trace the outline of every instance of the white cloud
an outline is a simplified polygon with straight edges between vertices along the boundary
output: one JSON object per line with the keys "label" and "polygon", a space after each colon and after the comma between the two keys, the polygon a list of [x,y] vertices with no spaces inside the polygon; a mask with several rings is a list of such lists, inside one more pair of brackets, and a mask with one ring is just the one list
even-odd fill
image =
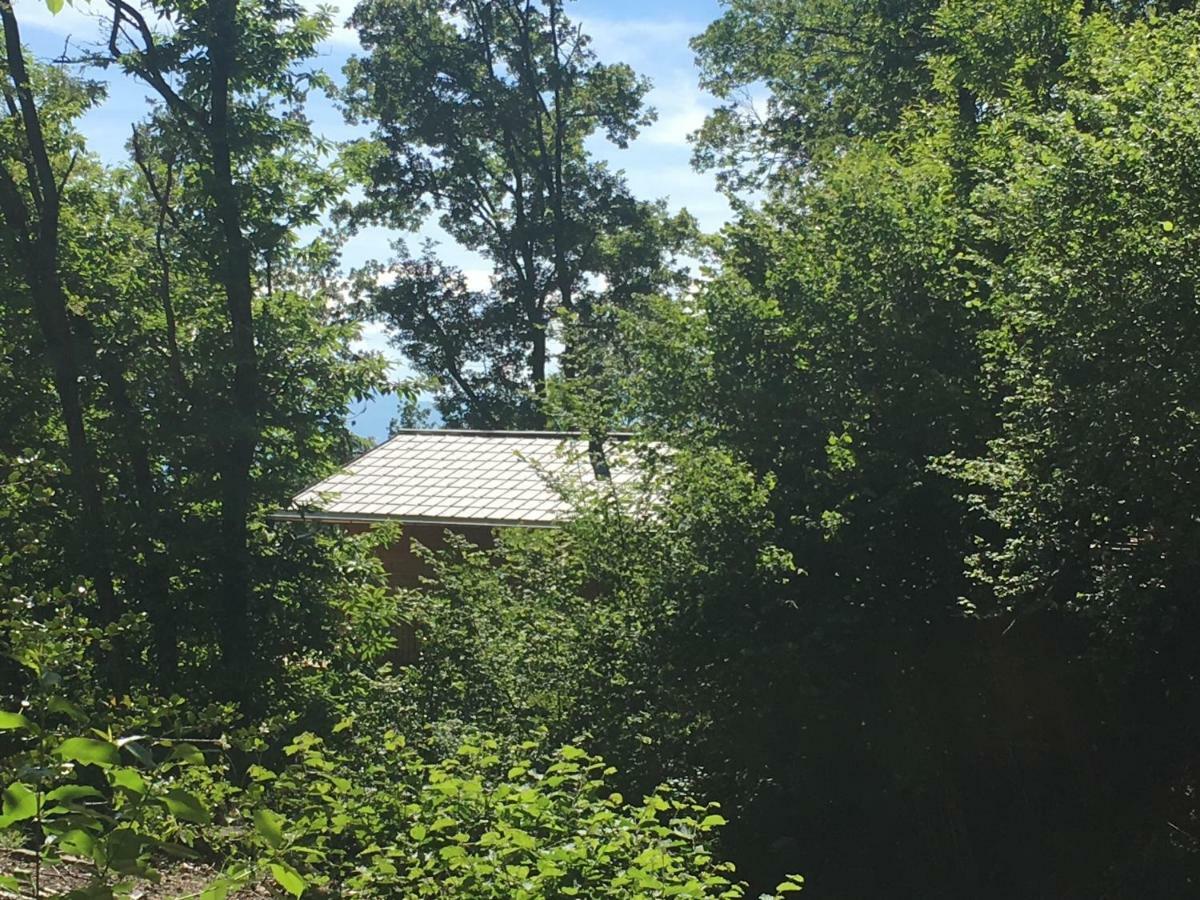
{"label": "white cloud", "polygon": [[36,29],[64,37],[77,38],[90,43],[107,35],[104,23],[108,18],[108,5],[101,3],[93,4],[82,0],[66,5],[56,14],[49,10],[44,0],[14,0],[14,11],[22,29]]}
{"label": "white cloud", "polygon": [[575,16],[586,33],[592,37],[592,46],[599,59],[610,62],[626,62],[641,74],[651,77],[652,87],[646,102],[658,112],[658,120],[643,132],[642,139],[654,144],[686,146],[688,135],[700,127],[712,104],[698,88],[697,77],[688,43],[691,38],[703,31],[706,22],[680,19],[667,20],[594,18],[584,15]]}
{"label": "white cloud", "polygon": [[381,323],[367,322],[362,324],[359,338],[355,343],[355,348],[362,351],[389,353],[385,327]]}
{"label": "white cloud", "polygon": [[652,67],[661,60],[661,50],[666,47],[676,54],[680,47],[686,47],[689,40],[704,29],[706,23],[687,20],[616,19],[590,16],[584,13],[573,17],[592,40],[592,48],[603,61],[626,62],[637,68]]}
{"label": "white cloud", "polygon": [[651,144],[689,147],[688,137],[701,127],[713,104],[700,90],[696,84],[694,74],[689,72],[685,75],[674,77],[669,85],[656,86],[650,93],[649,102],[658,112],[658,120],[643,132],[641,138]]}
{"label": "white cloud", "polygon": [[716,190],[714,178],[710,173],[696,172],[683,157],[677,161],[662,161],[657,164],[643,159],[639,165],[629,167],[627,171],[628,182],[635,195],[645,197],[664,197],[673,208],[686,207],[705,231],[717,231],[731,219],[732,212],[727,199]]}
{"label": "white cloud", "polygon": [[349,54],[362,52],[362,47],[359,41],[357,32],[346,24],[351,9],[347,9],[345,14],[338,12],[334,14],[332,31],[320,45],[320,49],[341,57]]}
{"label": "white cloud", "polygon": [[491,290],[492,285],[492,271],[488,269],[483,269],[467,268],[462,271],[467,289],[471,291],[480,292]]}
{"label": "white cloud", "polygon": [[361,325],[360,337],[351,344],[353,351],[360,353],[378,353],[388,362],[388,377],[394,381],[413,375],[412,369],[400,352],[389,344],[385,326],[380,323],[366,322]]}

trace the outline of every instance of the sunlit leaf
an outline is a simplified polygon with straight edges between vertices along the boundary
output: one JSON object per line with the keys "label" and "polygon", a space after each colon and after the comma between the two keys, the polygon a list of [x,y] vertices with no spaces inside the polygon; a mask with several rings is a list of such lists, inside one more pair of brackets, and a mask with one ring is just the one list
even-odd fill
{"label": "sunlit leaf", "polygon": [[2,711],[0,711],[0,731],[23,730],[33,730],[33,723],[22,714]]}
{"label": "sunlit leaf", "polygon": [[86,738],[69,738],[60,745],[55,752],[65,760],[74,761],[85,764],[92,764],[102,766],[111,766],[118,765],[120,761],[119,751],[116,745],[110,742]]}
{"label": "sunlit leaf", "polygon": [[34,818],[38,811],[38,804],[36,792],[24,783],[15,782],[5,789],[0,797],[0,809],[3,813],[0,817],[0,828],[5,828],[16,822]]}
{"label": "sunlit leaf", "polygon": [[71,802],[86,799],[102,799],[103,795],[92,786],[72,784],[62,786],[51,791],[46,796],[46,804],[60,802]]}
{"label": "sunlit leaf", "polygon": [[211,813],[194,795],[181,789],[176,788],[168,791],[163,801],[172,815],[179,819],[203,825],[210,824],[212,820]]}
{"label": "sunlit leaf", "polygon": [[304,879],[294,868],[284,863],[271,863],[270,868],[272,875],[278,884],[286,891],[296,897],[300,897],[307,885]]}
{"label": "sunlit leaf", "polygon": [[253,814],[253,820],[257,831],[273,849],[279,849],[284,843],[283,827],[283,819],[268,809],[261,808],[255,810]]}

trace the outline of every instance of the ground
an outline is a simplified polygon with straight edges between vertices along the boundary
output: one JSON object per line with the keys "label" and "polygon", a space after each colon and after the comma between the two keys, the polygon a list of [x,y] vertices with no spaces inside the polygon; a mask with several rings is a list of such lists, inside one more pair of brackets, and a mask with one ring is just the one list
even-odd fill
{"label": "ground", "polygon": [[[176,900],[180,898],[196,898],[216,876],[214,870],[202,865],[178,862],[173,862],[163,868],[161,881],[156,884],[139,881],[130,896],[134,900]],[[41,871],[41,897],[46,898],[56,896],[88,885],[88,876],[82,864],[64,863]],[[22,851],[0,849],[0,874],[31,876],[34,860],[32,854]],[[250,900],[274,896],[263,886],[254,886],[228,895],[231,900]],[[0,898],[35,898],[30,888],[23,893],[15,894],[0,888]]]}

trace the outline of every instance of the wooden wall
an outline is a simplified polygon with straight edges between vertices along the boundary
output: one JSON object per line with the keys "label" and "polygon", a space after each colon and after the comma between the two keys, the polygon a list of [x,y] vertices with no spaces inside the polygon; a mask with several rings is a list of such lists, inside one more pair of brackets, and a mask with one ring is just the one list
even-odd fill
{"label": "wooden wall", "polygon": [[[419,585],[422,576],[428,574],[428,568],[420,558],[413,552],[412,545],[414,541],[425,547],[436,550],[446,546],[446,531],[465,537],[480,547],[493,547],[495,542],[493,529],[485,526],[469,525],[456,526],[409,524],[404,526],[402,535],[398,543],[379,549],[378,554],[388,574],[390,583],[396,587],[414,587]],[[403,624],[397,635],[397,649],[392,661],[400,665],[409,665],[418,661],[419,647],[415,631],[411,625]],[[346,524],[345,528],[352,533],[361,533],[369,529],[370,525]]]}

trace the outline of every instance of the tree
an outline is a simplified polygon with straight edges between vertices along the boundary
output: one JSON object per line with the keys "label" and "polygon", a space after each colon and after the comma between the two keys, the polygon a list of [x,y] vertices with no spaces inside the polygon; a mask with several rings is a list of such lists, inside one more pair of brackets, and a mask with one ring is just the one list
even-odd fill
{"label": "tree", "polygon": [[[329,25],[327,17],[306,17],[290,5],[248,4],[225,0],[199,6],[157,4],[153,10],[172,24],[171,31],[156,33],[139,7],[124,0],[110,0],[112,23],[108,47],[112,61],[151,87],[163,104],[153,123],[191,167],[201,194],[197,208],[203,218],[212,279],[224,292],[231,380],[223,394],[228,404],[224,426],[213,435],[224,461],[220,474],[219,610],[217,614],[225,663],[232,674],[241,671],[250,656],[250,608],[253,590],[250,527],[254,498],[252,476],[263,433],[264,381],[257,349],[256,298],[264,283],[270,288],[271,267],[293,227],[312,220],[317,205],[305,194],[298,168],[277,164],[285,148],[290,152],[312,139],[300,111],[309,78],[295,67],[308,56]],[[159,195],[160,208],[169,203]]]}
{"label": "tree", "polygon": [[[955,480],[930,471],[931,460],[957,448],[982,448],[990,433],[990,399],[983,390],[975,334],[984,323],[979,309],[966,304],[974,267],[959,257],[971,225],[956,201],[954,168],[918,141],[893,149],[864,143],[813,182],[727,228],[719,256],[724,268],[702,287],[689,312],[661,304],[652,318],[626,322],[624,339],[634,352],[624,391],[629,412],[657,441],[732,456],[762,488],[770,524],[761,538],[794,562],[775,582],[717,578],[683,591],[690,613],[677,629],[689,637],[676,680],[694,703],[702,684],[712,697],[688,738],[688,770],[700,772],[704,790],[737,812],[729,841],[753,886],[800,864],[813,879],[846,896],[875,896],[882,886],[851,865],[846,848],[896,860],[922,852],[922,880],[970,893],[974,882],[954,847],[954,818],[948,812],[975,788],[946,770],[971,755],[967,739],[947,750],[953,764],[929,757],[931,735],[975,732],[988,718],[988,698],[980,692],[960,601],[972,592],[961,561],[973,549],[972,518],[958,501]],[[701,559],[725,561],[742,547],[748,532],[737,527],[719,531]],[[715,488],[697,483],[688,494],[697,504]],[[936,688],[953,671],[962,692]]]}
{"label": "tree", "polygon": [[[22,47],[19,25],[10,2],[0,3],[5,45],[4,92],[8,114],[5,157],[0,167],[0,207],[5,217],[7,244],[18,264],[50,364],[70,455],[70,464],[81,515],[76,522],[87,532],[76,535],[82,567],[94,583],[104,620],[114,622],[121,612],[114,584],[101,477],[84,417],[83,376],[78,339],[62,283],[60,267],[62,196],[80,148],[67,123],[93,100],[95,95],[56,75],[47,73],[47,84],[36,87]],[[48,99],[56,114],[45,122],[41,102]]]}
{"label": "tree", "polygon": [[[299,646],[318,643],[341,579],[308,543],[281,540],[262,529],[260,516],[352,454],[358,444],[343,421],[346,404],[382,383],[382,361],[351,350],[359,326],[347,317],[335,243],[325,235],[304,244],[296,236],[340,190],[300,112],[306,76],[286,68],[321,36],[322,19],[299,19],[292,37],[252,11],[242,10],[280,50],[273,58],[260,42],[243,54],[255,67],[253,84],[238,73],[235,192],[252,278],[251,309],[258,389],[253,393],[257,433],[242,527],[249,582],[241,602],[228,596],[230,538],[223,525],[241,500],[231,495],[229,412],[243,397],[233,345],[224,234],[213,200],[209,125],[176,117],[165,103],[131,133],[129,167],[103,168],[73,126],[96,88],[68,77],[63,68],[29,63],[25,86],[56,176],[57,227],[48,240],[19,214],[44,209],[34,167],[35,149],[14,87],[2,140],[5,171],[11,175],[4,220],[2,276],[7,287],[2,342],[9,374],[0,409],[7,425],[0,452],[10,522],[0,546],[6,565],[5,590],[62,589],[83,576],[97,585],[103,622],[116,617],[110,606],[150,618],[154,642],[129,649],[125,676],[166,686],[190,682],[195,693],[245,693]],[[29,263],[35,240],[55,249],[54,282],[65,309],[76,399],[102,516],[74,513],[65,500],[80,497],[76,448],[60,453],[70,406],[48,413],[46,372],[62,369],[30,310],[38,307]],[[184,106],[210,96],[187,47],[199,32],[180,27],[166,37],[142,32],[138,10],[121,6],[107,62],[128,31],[153,43],[149,63],[135,52],[121,63],[159,73]],[[87,559],[107,548],[111,605]],[[223,645],[226,666],[211,649]]]}
{"label": "tree", "polygon": [[[852,873],[843,847],[879,858],[922,859],[920,882],[899,890],[941,896],[1036,893],[1053,875],[1085,897],[1120,882],[1124,896],[1170,896],[1194,874],[1194,843],[1143,823],[1193,817],[1194,751],[1179,725],[1193,700],[1194,663],[1183,647],[1193,638],[1194,516],[1184,501],[1196,467],[1188,374],[1195,314],[1187,164],[1195,158],[1190,59],[1196,45],[1193,14],[1160,15],[1139,5],[945,3],[848,17],[866,43],[860,51],[816,30],[852,7],[817,4],[737,4],[700,42],[732,92],[766,78],[773,102],[765,122],[711,122],[712,161],[729,167],[729,187],[769,186],[756,211],[747,203],[718,253],[723,268],[702,290],[690,317],[668,307],[629,328],[638,359],[624,394],[659,438],[729,449],[761,478],[774,478],[775,542],[790,552],[801,572],[772,595],[737,594],[726,646],[753,655],[756,664],[725,669],[737,687],[738,726],[709,745],[721,770],[770,787],[737,819],[757,822],[734,853],[746,871],[772,865],[770,845],[803,847],[809,875],[846,897],[898,889]],[[862,66],[915,16],[924,19],[888,77],[857,81]],[[1114,849],[1103,873],[1048,850],[1059,832]],[[863,100],[894,78],[913,89],[901,104]],[[1053,798],[1054,818],[1035,806],[1034,798]],[[1105,823],[1082,839],[1077,822]],[[718,778],[704,790],[727,800]]]}
{"label": "tree", "polygon": [[[941,105],[955,115],[960,131],[955,138],[969,137],[977,123],[1005,115],[1005,100],[1013,91],[1033,93],[1046,103],[1068,53],[1072,31],[1082,20],[1099,13],[1133,21],[1151,11],[1166,11],[1181,4],[1115,0],[1076,4],[1020,0],[1001,4],[963,0],[730,0],[727,11],[692,42],[701,69],[701,83],[722,102],[696,135],[694,159],[699,168],[716,170],[720,181],[733,193],[770,185],[785,186],[813,176],[858,142],[883,137],[897,130],[915,111]],[[960,166],[972,158],[968,151],[959,160]]]}
{"label": "tree", "polygon": [[1187,488],[1200,473],[1195,402],[1200,320],[1196,317],[1196,198],[1185,175],[1200,149],[1194,55],[1200,27],[1191,14],[1123,26],[1102,16],[1088,21],[1073,41],[1069,78],[1053,112],[1019,109],[988,138],[997,149],[977,196],[985,237],[1011,248],[993,267],[995,325],[983,337],[991,386],[1003,399],[1003,430],[979,457],[959,459],[954,467],[974,489],[975,503],[1000,530],[973,563],[1001,607],[1029,615],[1048,606],[1085,620],[1108,664],[1127,678],[1174,686],[1169,691],[1191,697],[1191,653],[1183,648],[1200,625],[1191,587],[1196,576],[1195,517]]}
{"label": "tree", "polygon": [[722,183],[735,192],[801,174],[817,161],[831,157],[857,139],[874,136],[895,127],[905,111],[930,94],[932,78],[925,60],[941,43],[932,26],[940,2],[925,0],[914,2],[881,0],[731,0],[724,14],[693,40],[703,86],[723,102],[696,135],[695,160],[700,168],[717,168]]}
{"label": "tree", "polygon": [[483,254],[495,268],[490,290],[467,290],[461,273],[438,262],[428,248],[421,258],[400,260],[392,273],[373,272],[366,291],[374,312],[392,328],[399,346],[422,373],[442,380],[439,404],[447,421],[492,428],[544,424],[545,385],[553,369],[553,343],[574,341],[560,326],[565,315],[589,328],[602,302],[629,304],[632,296],[664,288],[682,277],[667,262],[692,230],[686,215],[670,219],[663,204],[635,200],[620,174],[591,159],[584,142],[597,131],[622,148],[653,118],[642,102],[649,84],[625,65],[600,63],[590,49],[587,36],[566,17],[562,0],[537,3],[520,0],[369,0],[359,5],[352,20],[368,53],[348,66],[348,108],[353,120],[375,122],[374,136],[351,147],[349,157],[365,182],[366,200],[357,211],[359,217],[409,226],[436,209],[441,226],[462,245]]}

